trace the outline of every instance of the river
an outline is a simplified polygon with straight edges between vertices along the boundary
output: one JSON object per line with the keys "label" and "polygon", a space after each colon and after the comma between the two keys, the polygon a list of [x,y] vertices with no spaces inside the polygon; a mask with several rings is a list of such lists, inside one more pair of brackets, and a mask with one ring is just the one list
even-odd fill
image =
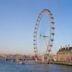
{"label": "river", "polygon": [[0,72],[72,72],[72,66],[59,65],[51,64],[25,64],[21,65],[23,64],[18,64],[11,62],[6,62],[0,61]]}

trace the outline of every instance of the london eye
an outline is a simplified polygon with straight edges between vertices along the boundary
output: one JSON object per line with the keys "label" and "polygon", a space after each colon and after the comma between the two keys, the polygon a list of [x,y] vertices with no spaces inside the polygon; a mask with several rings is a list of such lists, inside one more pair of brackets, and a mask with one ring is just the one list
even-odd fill
{"label": "london eye", "polygon": [[[50,54],[51,50],[53,46],[54,36],[55,35],[54,31],[55,29],[54,24],[55,24],[53,15],[49,9],[43,9],[39,14],[37,18],[36,23],[34,28],[33,37],[33,41],[34,55],[36,57],[38,57],[38,52],[39,52],[38,48],[39,50],[38,45],[38,36],[42,37],[46,39],[46,47],[47,51],[46,49],[46,54]],[[49,18],[49,24],[48,22],[49,26],[48,28],[51,29],[47,32],[49,32],[48,35],[43,34],[39,33],[41,22],[41,21],[44,16],[48,16]],[[43,29],[44,29],[44,28],[43,27]]]}

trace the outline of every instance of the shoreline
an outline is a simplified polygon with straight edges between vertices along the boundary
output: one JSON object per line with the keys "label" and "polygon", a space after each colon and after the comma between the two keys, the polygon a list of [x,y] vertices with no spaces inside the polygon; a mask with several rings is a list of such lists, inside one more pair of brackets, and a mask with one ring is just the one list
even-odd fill
{"label": "shoreline", "polygon": [[71,66],[72,66],[72,62],[53,62],[52,64],[64,65]]}

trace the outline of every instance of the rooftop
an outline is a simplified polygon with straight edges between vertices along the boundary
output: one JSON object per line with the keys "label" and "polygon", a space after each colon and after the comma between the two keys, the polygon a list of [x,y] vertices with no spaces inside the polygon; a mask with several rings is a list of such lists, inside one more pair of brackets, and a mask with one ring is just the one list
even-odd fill
{"label": "rooftop", "polygon": [[61,52],[65,52],[66,51],[67,52],[72,51],[72,47],[63,47],[62,49],[61,47],[57,53]]}

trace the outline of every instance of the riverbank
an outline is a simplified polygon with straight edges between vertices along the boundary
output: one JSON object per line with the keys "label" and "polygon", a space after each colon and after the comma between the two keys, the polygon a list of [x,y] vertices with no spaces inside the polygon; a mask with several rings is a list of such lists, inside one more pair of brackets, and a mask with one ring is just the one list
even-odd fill
{"label": "riverbank", "polygon": [[64,65],[72,66],[72,62],[53,62],[53,64]]}

